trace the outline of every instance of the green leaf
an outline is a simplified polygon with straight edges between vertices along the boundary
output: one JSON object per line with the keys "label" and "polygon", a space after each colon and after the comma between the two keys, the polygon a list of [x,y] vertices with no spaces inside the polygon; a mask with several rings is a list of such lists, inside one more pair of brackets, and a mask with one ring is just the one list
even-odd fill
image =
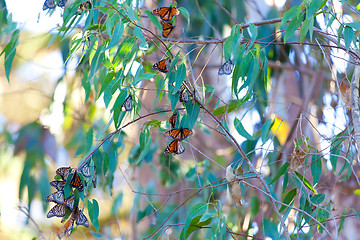
{"label": "green leaf", "polygon": [[301,13],[301,14],[293,18],[290,22],[288,26],[284,35],[284,42],[288,42],[287,41],[290,37],[294,35],[295,31],[299,28],[301,24],[303,19],[303,14],[305,13]]}
{"label": "green leaf", "polygon": [[345,25],[355,29],[358,30],[360,30],[360,21],[358,21],[356,22],[346,23]]}
{"label": "green leaf", "polygon": [[260,208],[260,202],[259,198],[255,195],[251,198],[250,203],[250,212],[252,217],[256,217],[259,212]]}
{"label": "green leaf", "polygon": [[229,106],[222,106],[215,109],[213,113],[216,116],[221,115],[226,113],[230,113],[240,108],[245,101],[247,101],[247,99],[243,99],[241,100],[231,100],[228,105]]}
{"label": "green leaf", "polygon": [[317,11],[323,7],[326,2],[326,0],[312,0],[309,6],[308,12],[307,15],[308,18],[312,17]]}
{"label": "green leaf", "polygon": [[289,166],[289,162],[285,162],[283,166],[279,169],[276,175],[273,179],[269,184],[269,185],[273,183],[279,179],[286,171],[287,173],[287,170]]}
{"label": "green leaf", "polygon": [[188,10],[183,7],[179,7],[181,8],[178,8],[187,21],[187,24],[189,27],[190,23],[190,16]]}
{"label": "green leaf", "polygon": [[181,88],[182,84],[185,79],[186,75],[186,68],[184,63],[182,63],[178,68],[175,75],[175,86],[173,90],[173,94],[177,93],[180,88]]}
{"label": "green leaf", "polygon": [[318,183],[320,179],[322,171],[322,162],[321,155],[317,154],[316,154],[312,156],[311,165],[311,171],[313,179],[313,183],[314,185]]}
{"label": "green leaf", "polygon": [[310,26],[311,28],[311,24],[313,24],[314,20],[312,19],[314,19],[313,17],[311,18],[306,19],[300,29],[300,42],[303,43],[305,39],[306,35],[309,30]]}
{"label": "green leaf", "polygon": [[158,20],[156,16],[153,15],[150,11],[146,10],[145,13],[152,23],[161,31],[162,31],[162,27]]}
{"label": "green leaf", "polygon": [[111,110],[112,113],[115,109],[120,108],[121,111],[121,107],[125,100],[128,96],[128,93],[126,89],[122,89],[120,92],[120,93],[117,98]]}
{"label": "green leaf", "polygon": [[124,24],[120,21],[116,23],[115,26],[113,33],[111,36],[111,39],[109,44],[106,48],[105,50],[109,49],[113,47],[118,44],[121,37],[123,33],[124,29]]}
{"label": "green leaf", "polygon": [[[8,81],[9,83],[10,81],[9,77],[11,69],[11,68],[16,52],[16,48],[19,42],[19,30],[14,31],[14,32],[10,41],[6,46],[3,52],[5,51],[5,58],[4,62],[5,68],[5,74]],[[2,53],[0,54],[1,56],[2,54]]]}
{"label": "green leaf", "polygon": [[346,50],[348,51],[350,46],[351,45],[354,33],[353,29],[350,27],[346,26],[344,30],[344,38]]}
{"label": "green leaf", "polygon": [[271,222],[268,218],[264,218],[263,224],[264,232],[265,236],[270,237],[272,239],[280,239],[280,237],[278,231],[278,227],[276,223],[272,221]]}
{"label": "green leaf", "polygon": [[256,27],[253,23],[250,23],[249,26],[249,30],[251,37],[251,41],[248,47],[249,50],[253,45],[257,37],[258,33],[258,31]]}
{"label": "green leaf", "polygon": [[319,204],[323,202],[325,198],[325,194],[318,194],[316,195],[315,195],[310,198],[311,202],[315,204]]}
{"label": "green leaf", "polygon": [[185,103],[186,114],[183,117],[181,121],[181,125],[184,129],[185,128],[193,129],[193,128],[198,117],[200,111],[200,107],[198,103],[192,104],[192,101],[188,101],[190,102]]}
{"label": "green leaf", "polygon": [[268,119],[263,125],[261,129],[261,139],[264,145],[264,143],[266,143],[268,135],[273,124],[274,123],[270,120],[272,119]]}
{"label": "green leaf", "polygon": [[96,230],[96,232],[100,232],[99,231],[100,226],[98,221],[99,211],[99,207],[98,203],[94,198],[92,204],[90,200],[87,201],[88,211],[90,219]]}
{"label": "green leaf", "polygon": [[[208,204],[204,203],[198,203],[191,208],[187,215],[187,216],[184,227],[183,228],[180,237],[180,239],[185,239],[194,231],[199,228],[194,229],[193,226],[190,230],[190,225],[195,225],[200,222],[199,221],[204,213],[206,212],[208,208]],[[209,219],[210,221],[212,220],[210,219]]]}
{"label": "green leaf", "polygon": [[[296,188],[295,188],[288,192],[288,193],[285,197],[283,201],[283,203],[284,203],[288,205],[292,204],[291,203],[294,199],[297,193],[297,192]],[[287,207],[288,206],[281,205],[280,210],[279,208],[279,212],[280,212],[284,211]]]}
{"label": "green leaf", "polygon": [[281,22],[281,26],[282,25],[286,24],[286,22],[295,17],[299,7],[298,6],[294,6],[285,13]]}
{"label": "green leaf", "polygon": [[254,137],[252,136],[247,132],[239,119],[235,117],[234,122],[234,126],[238,133],[242,136],[248,140],[254,140]]}
{"label": "green leaf", "polygon": [[306,178],[299,173],[300,172],[295,171],[295,173],[298,177],[303,183],[305,186],[316,194],[318,194],[316,190],[315,189]]}

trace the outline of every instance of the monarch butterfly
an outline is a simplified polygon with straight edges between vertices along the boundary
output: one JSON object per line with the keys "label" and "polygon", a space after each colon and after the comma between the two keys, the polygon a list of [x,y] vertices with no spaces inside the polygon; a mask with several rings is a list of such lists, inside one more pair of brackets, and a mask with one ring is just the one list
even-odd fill
{"label": "monarch butterfly", "polygon": [[86,162],[79,170],[82,175],[86,177],[90,177],[91,176],[90,165],[90,160]]}
{"label": "monarch butterfly", "polygon": [[56,170],[56,174],[60,176],[62,179],[62,180],[66,181],[67,178],[70,173],[71,173],[72,169],[71,167],[61,167]]}
{"label": "monarch butterfly", "polygon": [[160,16],[161,19],[165,21],[170,21],[174,16],[179,14],[180,12],[177,8],[173,7],[161,7],[152,11],[152,14]]}
{"label": "monarch butterfly", "polygon": [[168,155],[172,153],[181,154],[185,151],[185,149],[181,142],[177,140],[173,140],[166,148],[164,152],[165,155]]}
{"label": "monarch butterfly", "polygon": [[167,59],[164,59],[154,64],[152,68],[153,70],[157,70],[164,73],[167,73],[169,68],[169,65],[171,62],[170,58],[165,58]]}
{"label": "monarch butterfly", "polygon": [[133,102],[132,99],[132,95],[130,94],[125,100],[122,105],[121,110],[122,111],[131,111],[132,109]]}
{"label": "monarch butterfly", "polygon": [[187,128],[180,128],[178,129],[173,129],[166,132],[165,131],[165,136],[168,136],[175,140],[183,140],[192,135],[193,134],[192,130],[191,130]]}
{"label": "monarch butterfly", "polygon": [[88,10],[91,9],[92,5],[91,1],[89,0],[87,0],[87,1],[80,4],[78,8],[77,13],[82,14],[83,12]]}
{"label": "monarch butterfly", "polygon": [[163,27],[162,35],[164,38],[168,38],[175,27],[175,26],[170,23],[165,21],[161,21],[162,29]]}
{"label": "monarch butterfly", "polygon": [[58,203],[52,208],[51,208],[47,215],[47,218],[50,218],[55,216],[58,217],[64,217],[66,212],[66,209],[64,204],[60,204]]}
{"label": "monarch butterfly", "polygon": [[54,181],[50,182],[50,185],[59,191],[62,191],[63,190],[65,185],[65,181]]}
{"label": "monarch butterfly", "polygon": [[64,191],[58,191],[56,192],[55,192],[49,195],[46,199],[47,202],[53,202],[61,204],[64,204]]}
{"label": "monarch butterfly", "polygon": [[233,69],[233,64],[230,58],[229,60],[224,63],[221,67],[218,72],[218,75],[230,75],[232,73]]}
{"label": "monarch butterfly", "polygon": [[81,210],[78,210],[78,216],[76,220],[76,224],[78,225],[82,225],[86,227],[89,227],[89,222],[85,215],[83,214]]}
{"label": "monarch butterfly", "polygon": [[169,122],[172,128],[175,128],[176,126],[178,115],[177,111],[176,113],[175,111],[171,117],[170,116]]}
{"label": "monarch butterfly", "polygon": [[65,204],[72,212],[74,208],[75,196],[75,195],[72,195],[72,196],[65,199]]}
{"label": "monarch butterfly", "polygon": [[78,211],[76,211],[77,207],[76,208],[72,213],[69,220],[65,223],[65,232],[68,238],[70,236],[73,228],[73,225],[78,216]]}
{"label": "monarch butterfly", "polygon": [[54,0],[45,0],[44,4],[43,5],[43,9],[42,7],[43,11],[44,11],[48,9],[54,9],[56,7],[55,4]]}
{"label": "monarch butterfly", "polygon": [[83,191],[83,186],[82,181],[76,170],[73,175],[71,180],[69,184],[70,186],[75,188],[79,190],[80,192]]}
{"label": "monarch butterfly", "polygon": [[180,91],[179,100],[181,102],[187,103],[189,100],[189,94],[187,90],[185,89],[187,88],[184,88]]}

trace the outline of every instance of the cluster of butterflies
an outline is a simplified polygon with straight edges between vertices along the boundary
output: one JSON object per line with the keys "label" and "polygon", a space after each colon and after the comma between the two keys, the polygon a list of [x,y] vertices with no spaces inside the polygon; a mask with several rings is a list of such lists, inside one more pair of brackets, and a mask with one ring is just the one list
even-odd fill
{"label": "cluster of butterflies", "polygon": [[172,23],[171,21],[176,14],[177,16],[180,12],[177,8],[173,7],[161,7],[152,11],[152,14],[157,15],[161,18],[162,31],[162,35],[164,38],[168,38],[175,27]]}
{"label": "cluster of butterflies", "polygon": [[[58,236],[60,240],[65,235],[69,237],[71,235],[74,223],[74,222],[78,225],[82,225],[89,228],[89,221],[80,209],[79,210],[78,204],[79,200],[75,198],[75,195],[73,191],[71,193],[71,197],[65,198],[64,188],[69,176],[72,176],[69,182],[69,186],[76,189],[81,192],[84,190],[84,185],[80,176],[80,174],[84,177],[89,178],[91,177],[90,164],[90,160],[79,169],[75,169],[75,170],[70,167],[61,167],[56,170],[56,175],[60,176],[61,180],[57,180],[50,182],[50,185],[56,189],[57,191],[49,195],[46,199],[47,202],[53,202],[56,204],[47,214],[47,218],[56,217],[62,217],[61,222],[64,222],[70,215],[70,218],[66,221],[64,226],[58,231]],[[93,176],[91,180],[95,188],[96,186],[96,171],[94,166],[94,171]],[[85,186],[87,184],[85,181]]]}
{"label": "cluster of butterflies", "polygon": [[178,120],[178,111],[175,111],[171,117],[170,116],[169,122],[172,129],[164,133],[165,136],[171,138],[172,140],[168,146],[166,148],[164,152],[165,155],[168,155],[172,153],[178,154],[182,154],[185,150],[184,146],[182,145],[181,141],[185,139],[193,134],[193,131],[187,128],[176,128],[176,127]]}
{"label": "cluster of butterflies", "polygon": [[[92,6],[91,0],[87,0],[79,5],[78,12],[80,14],[84,11],[85,11],[91,8]],[[45,0],[44,4],[43,5],[43,9],[44,11],[48,9],[53,9],[57,6],[56,5],[54,0]],[[64,8],[68,0],[59,0],[58,5],[58,7]]]}

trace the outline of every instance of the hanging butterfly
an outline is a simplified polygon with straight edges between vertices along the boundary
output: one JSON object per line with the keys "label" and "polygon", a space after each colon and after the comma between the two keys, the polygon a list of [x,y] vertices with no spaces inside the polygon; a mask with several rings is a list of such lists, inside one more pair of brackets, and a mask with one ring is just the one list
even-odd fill
{"label": "hanging butterfly", "polygon": [[64,204],[64,191],[58,191],[56,192],[55,192],[49,195],[45,200],[48,202],[56,202],[54,203]]}
{"label": "hanging butterfly", "polygon": [[75,199],[75,195],[73,195],[65,199],[65,204],[72,212],[74,208]]}
{"label": "hanging butterfly", "polygon": [[177,140],[173,140],[166,148],[164,152],[165,155],[168,155],[172,153],[181,154],[185,151],[185,149],[181,142]]}
{"label": "hanging butterfly", "polygon": [[64,204],[57,203],[54,207],[50,209],[50,210],[47,214],[47,218],[50,218],[55,216],[58,217],[64,217],[66,212],[66,209]]}
{"label": "hanging butterfly", "polygon": [[233,64],[230,58],[229,60],[224,63],[221,67],[218,72],[218,75],[230,75],[232,73],[233,69]]}
{"label": "hanging butterfly", "polygon": [[152,66],[152,70],[157,70],[164,73],[167,73],[169,69],[169,65],[171,62],[170,58],[165,58],[167,59],[164,59],[156,63]]}
{"label": "hanging butterfly", "polygon": [[76,169],[69,184],[70,186],[75,188],[79,190],[80,192],[83,191],[83,184],[81,179],[78,173],[77,174],[77,170]]}
{"label": "hanging butterfly", "polygon": [[161,21],[162,29],[163,27],[162,35],[164,38],[168,38],[175,27],[175,26],[170,23],[171,22]]}
{"label": "hanging butterfly", "polygon": [[89,227],[89,222],[85,215],[83,214],[81,210],[78,210],[78,216],[76,220],[76,224],[78,225],[82,225],[86,227]]}
{"label": "hanging butterfly", "polygon": [[49,183],[51,184],[50,185],[59,191],[60,191],[64,190],[64,188],[66,181],[53,181]]}
{"label": "hanging butterfly", "polygon": [[71,235],[74,223],[78,217],[78,211],[76,209],[78,209],[76,206],[75,210],[72,213],[69,220],[65,223],[65,232],[68,238]]}
{"label": "hanging butterfly", "polygon": [[193,131],[187,128],[181,128],[177,129],[173,129],[168,131],[164,133],[164,135],[170,137],[175,140],[183,140],[192,135],[193,133]]}
{"label": "hanging butterfly", "polygon": [[169,122],[171,126],[171,128],[175,128],[176,126],[178,116],[178,112],[174,112],[172,116],[170,117]]}
{"label": "hanging butterfly", "polygon": [[54,9],[56,7],[55,4],[54,0],[45,0],[44,4],[43,5],[43,9],[42,7],[43,11],[44,11],[48,9]]}
{"label": "hanging butterfly", "polygon": [[66,181],[67,177],[68,177],[72,170],[72,168],[70,167],[61,167],[56,170],[56,174],[59,175],[62,179],[62,180]]}
{"label": "hanging butterfly", "polygon": [[78,169],[82,175],[86,177],[90,177],[91,176],[90,165],[90,161],[92,160],[88,160],[82,167]]}
{"label": "hanging butterfly", "polygon": [[62,8],[66,6],[65,5],[67,1],[68,0],[59,0],[58,5],[58,6]]}
{"label": "hanging butterfly", "polygon": [[129,95],[125,100],[122,105],[121,110],[122,111],[131,111],[132,109],[133,102],[132,97],[132,96],[130,93]]}
{"label": "hanging butterfly", "polygon": [[177,8],[173,7],[161,7],[152,11],[152,14],[160,16],[161,19],[165,21],[170,21],[174,16],[179,14],[180,12]]}
{"label": "hanging butterfly", "polygon": [[182,102],[187,103],[189,100],[189,94],[187,90],[185,89],[187,88],[182,88],[180,92],[177,93],[181,94],[179,96],[179,101]]}

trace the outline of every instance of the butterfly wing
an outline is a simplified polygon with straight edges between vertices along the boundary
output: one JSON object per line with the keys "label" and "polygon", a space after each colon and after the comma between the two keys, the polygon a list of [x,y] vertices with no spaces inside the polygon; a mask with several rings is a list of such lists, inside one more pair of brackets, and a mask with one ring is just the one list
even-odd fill
{"label": "butterfly wing", "polygon": [[168,38],[175,27],[176,26],[174,26],[170,23],[165,21],[161,21],[162,29],[163,27],[162,35],[164,38]]}
{"label": "butterfly wing", "polygon": [[79,210],[79,215],[77,219],[76,220],[76,224],[78,225],[82,225],[86,227],[89,227],[89,222],[85,215],[83,214],[81,210]]}
{"label": "butterfly wing", "polygon": [[151,12],[155,15],[161,16],[160,17],[161,19],[165,21],[170,21],[174,16],[179,14],[180,12],[177,8],[169,7],[163,7],[156,9]]}
{"label": "butterfly wing", "polygon": [[181,137],[181,129],[171,129],[173,130],[169,130],[163,134],[166,135],[164,136],[170,137],[174,140],[182,140]]}
{"label": "butterfly wing", "polygon": [[55,216],[57,217],[61,217],[65,216],[66,208],[65,210],[65,205],[57,203],[52,209],[51,208],[47,215],[47,218],[50,218]]}
{"label": "butterfly wing", "polygon": [[60,191],[64,190],[64,187],[66,182],[64,181],[52,181],[51,180],[50,185],[59,191]]}
{"label": "butterfly wing", "polygon": [[74,221],[71,217],[65,224],[65,233],[68,238],[70,235],[71,235],[73,227]]}
{"label": "butterfly wing", "polygon": [[91,176],[90,165],[90,160],[86,162],[79,170],[82,175],[86,177],[90,177]]}
{"label": "butterfly wing", "polygon": [[175,128],[176,126],[178,115],[178,113],[176,112],[174,113],[172,113],[174,114],[170,117],[169,122],[172,128]]}
{"label": "butterfly wing", "polygon": [[168,57],[167,59],[164,59],[154,64],[152,68],[153,70],[157,70],[164,73],[167,73],[169,68],[169,65],[171,61]]}
{"label": "butterfly wing", "polygon": [[70,186],[75,188],[79,190],[80,192],[83,191],[83,184],[81,179],[78,173],[76,172],[78,171],[75,171],[69,184]]}
{"label": "butterfly wing", "polygon": [[181,142],[177,140],[173,140],[166,148],[164,152],[165,155],[168,155],[172,153],[181,154],[185,151],[185,149]]}
{"label": "butterfly wing", "polygon": [[61,204],[64,204],[64,192],[62,191],[59,191],[55,192],[49,195],[46,199],[47,202],[53,202]]}
{"label": "butterfly wing", "polygon": [[65,198],[65,204],[72,212],[74,208],[75,196],[76,195],[72,195],[72,196],[67,198],[66,200]]}
{"label": "butterfly wing", "polygon": [[131,93],[125,100],[123,104],[122,103],[121,111],[131,111],[132,109],[133,102]]}
{"label": "butterfly wing", "polygon": [[193,131],[187,128],[182,128],[181,131],[181,139],[182,137],[181,141],[182,140],[192,135],[193,133]]}
{"label": "butterfly wing", "polygon": [[56,174],[60,176],[62,179],[62,180],[66,181],[66,180],[68,176],[71,172],[72,171],[71,167],[61,167],[56,170]]}
{"label": "butterfly wing", "polygon": [[232,73],[233,69],[233,65],[231,59],[227,61],[226,61],[219,70],[218,73],[220,75],[230,75]]}
{"label": "butterfly wing", "polygon": [[43,5],[43,9],[44,11],[48,9],[53,9],[55,8],[55,4],[54,0],[45,0],[44,4]]}
{"label": "butterfly wing", "polygon": [[180,93],[179,97],[179,101],[182,102],[183,102],[187,103],[189,100],[189,95],[187,90],[185,89],[187,88],[183,88]]}
{"label": "butterfly wing", "polygon": [[97,178],[96,173],[96,168],[94,168],[94,174],[92,180],[92,182],[95,189],[97,185],[97,180],[96,182]]}

